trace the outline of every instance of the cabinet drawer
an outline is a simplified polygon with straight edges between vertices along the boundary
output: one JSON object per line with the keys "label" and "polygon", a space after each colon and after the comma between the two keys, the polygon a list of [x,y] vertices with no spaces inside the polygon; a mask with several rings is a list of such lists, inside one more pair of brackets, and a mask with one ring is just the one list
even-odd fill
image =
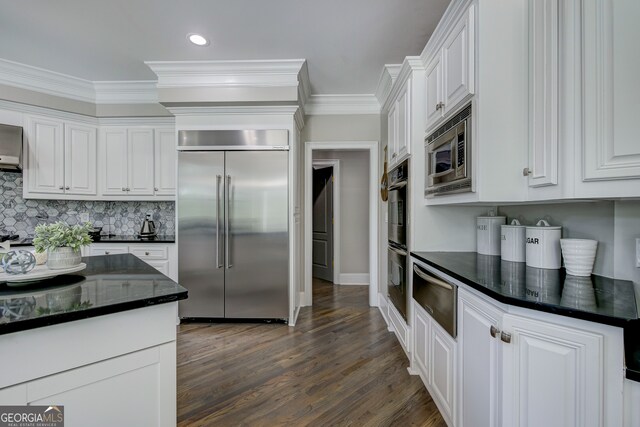
{"label": "cabinet drawer", "polygon": [[169,272],[169,261],[165,260],[166,261],[146,261],[149,265],[153,267],[163,274],[167,276],[168,276]]}
{"label": "cabinet drawer", "polygon": [[92,256],[101,255],[124,254],[128,253],[128,248],[125,246],[101,247],[95,247],[91,246],[89,250],[89,255]]}
{"label": "cabinet drawer", "polygon": [[168,250],[167,246],[160,245],[158,246],[139,246],[129,246],[129,252],[134,255],[144,260],[168,260]]}

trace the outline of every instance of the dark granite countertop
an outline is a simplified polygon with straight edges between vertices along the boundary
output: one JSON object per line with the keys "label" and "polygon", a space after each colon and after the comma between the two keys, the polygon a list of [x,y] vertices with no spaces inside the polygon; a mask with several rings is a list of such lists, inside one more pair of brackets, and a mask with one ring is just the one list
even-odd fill
{"label": "dark granite countertop", "polygon": [[410,252],[413,257],[431,266],[498,301],[507,304],[624,328],[627,377],[640,382],[640,325],[633,282],[593,275],[585,278],[566,275],[564,269],[548,270],[528,267],[523,263],[502,261],[499,256],[480,255],[474,252]]}
{"label": "dark granite countertop", "polygon": [[[112,236],[102,235],[100,240],[93,243],[175,243],[175,235],[158,235],[153,238],[141,238],[136,235],[110,235]],[[27,237],[15,242],[11,242],[11,247],[17,247],[32,246],[33,237]]]}
{"label": "dark granite countertop", "polygon": [[6,334],[139,308],[153,305],[187,299],[187,290],[132,254],[115,255],[84,257],[81,261],[87,264],[87,268],[81,272],[60,276],[23,287],[10,287],[5,284],[0,284],[0,334]]}

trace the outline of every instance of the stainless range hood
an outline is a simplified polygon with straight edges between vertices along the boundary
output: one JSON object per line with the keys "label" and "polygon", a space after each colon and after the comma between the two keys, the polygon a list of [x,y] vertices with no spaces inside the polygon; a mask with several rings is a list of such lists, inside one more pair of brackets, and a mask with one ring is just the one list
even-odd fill
{"label": "stainless range hood", "polygon": [[16,126],[0,124],[0,171],[18,172],[22,172],[23,133],[23,128]]}

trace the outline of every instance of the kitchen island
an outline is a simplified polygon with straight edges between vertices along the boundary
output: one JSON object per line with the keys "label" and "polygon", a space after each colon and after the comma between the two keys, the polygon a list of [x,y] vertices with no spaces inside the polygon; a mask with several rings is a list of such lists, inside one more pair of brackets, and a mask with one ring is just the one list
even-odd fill
{"label": "kitchen island", "polygon": [[13,288],[0,283],[0,349],[2,353],[0,368],[0,405],[64,405],[66,426],[156,425],[167,426],[176,424],[176,333],[177,301],[187,298],[187,290],[131,254],[85,257],[86,269],[78,273],[66,275],[21,288]]}

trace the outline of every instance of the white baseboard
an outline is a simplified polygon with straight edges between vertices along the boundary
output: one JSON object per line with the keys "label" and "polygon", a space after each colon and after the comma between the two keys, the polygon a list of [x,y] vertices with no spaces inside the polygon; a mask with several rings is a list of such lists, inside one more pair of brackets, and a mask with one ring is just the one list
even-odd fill
{"label": "white baseboard", "polygon": [[367,273],[341,273],[338,278],[340,282],[337,284],[344,285],[369,285],[370,279],[370,275]]}

